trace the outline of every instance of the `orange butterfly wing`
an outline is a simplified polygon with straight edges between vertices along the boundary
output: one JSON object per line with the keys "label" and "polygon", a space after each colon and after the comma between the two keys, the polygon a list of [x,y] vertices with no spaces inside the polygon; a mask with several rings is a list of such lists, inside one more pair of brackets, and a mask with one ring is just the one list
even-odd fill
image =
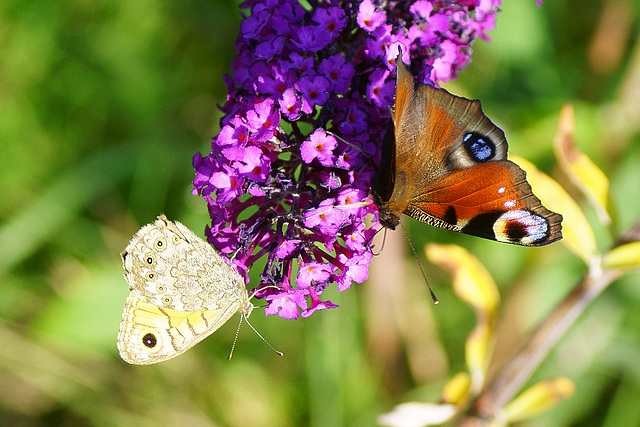
{"label": "orange butterfly wing", "polygon": [[524,171],[514,163],[509,161],[497,161],[477,165],[470,168],[455,171],[443,176],[410,201],[404,213],[416,219],[439,227],[494,240],[528,246],[536,246],[549,244],[561,238],[561,216],[546,209],[532,192],[526,180]]}

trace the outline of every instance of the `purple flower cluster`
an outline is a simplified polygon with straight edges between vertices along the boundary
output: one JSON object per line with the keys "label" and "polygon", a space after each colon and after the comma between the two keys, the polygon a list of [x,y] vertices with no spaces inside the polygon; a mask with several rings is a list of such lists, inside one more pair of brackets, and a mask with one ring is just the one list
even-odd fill
{"label": "purple flower cluster", "polygon": [[341,291],[366,280],[372,255],[371,240],[378,226],[377,209],[370,198],[371,180],[393,103],[395,62],[400,46],[405,64],[410,62],[421,82],[430,83],[451,79],[468,63],[472,42],[494,28],[495,14],[501,0],[477,0],[403,1],[381,0],[348,1],[248,0],[241,6],[251,11],[243,20],[236,43],[237,55],[232,65],[233,77],[225,76],[229,91],[219,134],[213,140],[209,155],[195,154],[193,162],[195,170],[194,191],[206,200],[212,222],[206,231],[208,239],[220,252],[232,255],[234,265],[242,275],[259,260],[266,259],[256,296],[267,300],[266,313],[292,319],[337,305],[319,298],[326,286],[335,282]]}

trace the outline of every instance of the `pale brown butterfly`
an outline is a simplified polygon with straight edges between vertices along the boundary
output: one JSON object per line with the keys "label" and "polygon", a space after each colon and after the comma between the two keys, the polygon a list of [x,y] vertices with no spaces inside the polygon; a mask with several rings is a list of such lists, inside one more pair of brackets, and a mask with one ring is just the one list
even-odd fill
{"label": "pale brown butterfly", "polygon": [[243,279],[208,243],[201,239],[181,223],[169,221],[163,214],[156,221],[141,228],[133,237],[121,256],[130,293],[127,298],[116,344],[122,359],[129,363],[142,365],[156,363],[170,359],[184,352],[214,332],[237,312],[246,320],[254,307],[251,302]]}

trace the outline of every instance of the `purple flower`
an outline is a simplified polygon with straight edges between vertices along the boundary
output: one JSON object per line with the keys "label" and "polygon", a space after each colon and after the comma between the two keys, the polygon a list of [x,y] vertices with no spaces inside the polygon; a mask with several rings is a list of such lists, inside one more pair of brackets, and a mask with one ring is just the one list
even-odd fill
{"label": "purple flower", "polygon": [[358,25],[366,31],[371,32],[375,30],[379,26],[385,22],[386,15],[384,11],[377,11],[375,6],[371,0],[365,0],[360,4],[357,17],[357,21]]}
{"label": "purple flower", "polygon": [[343,261],[344,265],[343,274],[336,279],[339,291],[343,291],[350,287],[352,282],[361,283],[367,279],[368,275],[368,268],[372,255],[371,253],[363,253],[365,254],[353,256],[350,259],[345,256],[338,257]]}
{"label": "purple flower", "polygon": [[[238,153],[238,161],[234,164],[243,177],[252,182],[266,182],[266,180],[270,171],[271,161],[263,152],[263,150],[255,146],[246,147],[235,149]],[[227,149],[222,152],[226,154]]]}
{"label": "purple flower", "polygon": [[296,89],[301,93],[303,102],[302,107],[302,111],[307,114],[313,113],[313,107],[317,105],[323,105],[329,98],[330,81],[325,76],[317,75],[312,77],[308,76],[303,76],[295,86]]}
{"label": "purple flower", "polygon": [[255,108],[247,112],[247,123],[251,130],[252,138],[255,142],[264,142],[270,139],[275,135],[277,126],[279,126],[280,118],[280,110],[273,108],[274,101],[271,99],[265,99],[265,100],[255,105]]}
{"label": "purple flower", "polygon": [[441,43],[440,47],[441,53],[439,57],[434,61],[432,71],[432,81],[441,81],[447,78],[451,73],[455,62],[459,54],[457,45],[449,40],[446,40]]}
{"label": "purple flower", "polygon": [[219,191],[217,201],[224,203],[234,200],[242,194],[243,179],[237,175],[229,168],[223,168],[222,171],[213,172],[210,177],[209,183]]}
{"label": "purple flower", "polygon": [[372,256],[371,241],[378,227],[377,210],[370,197],[372,178],[393,103],[396,61],[399,48],[421,82],[432,84],[453,78],[468,63],[472,42],[493,28],[500,0],[419,0],[309,1],[310,8],[304,9],[297,0],[246,0],[241,7],[247,9],[236,43],[237,55],[232,64],[233,76],[223,77],[229,91],[218,135],[212,139],[211,153],[194,155],[194,193],[201,195],[207,204],[212,224],[205,230],[208,240],[223,254],[232,255],[232,264],[248,280],[248,271],[260,260],[264,267],[255,286],[256,297],[267,300],[266,313],[292,319],[337,306],[322,299],[323,290],[335,283],[340,291],[366,280]]}
{"label": "purple flower", "polygon": [[297,283],[302,289],[310,286],[314,283],[322,283],[327,281],[330,277],[332,272],[335,267],[326,263],[310,262],[301,267],[297,279]]}
{"label": "purple flower", "polygon": [[335,165],[335,157],[333,151],[337,144],[335,137],[328,135],[321,129],[317,129],[310,135],[309,140],[305,141],[301,144],[300,150],[302,159],[305,163],[310,163],[316,158],[322,166],[330,167]]}
{"label": "purple flower", "polygon": [[297,37],[292,42],[299,48],[304,51],[316,52],[327,46],[331,41],[331,34],[324,27],[317,25],[301,27],[296,33]]}
{"label": "purple flower", "polygon": [[300,314],[304,317],[309,317],[314,312],[318,310],[322,310],[330,308],[337,308],[337,305],[329,301],[321,301],[317,293],[311,288],[309,294],[311,301],[311,306]]}
{"label": "purple flower", "polygon": [[419,20],[424,20],[425,22],[429,21],[434,7],[431,1],[424,0],[418,0],[409,7],[409,11],[417,16]]}
{"label": "purple flower", "polygon": [[380,108],[384,108],[384,107],[392,104],[395,92],[395,82],[388,79],[390,72],[386,69],[377,69],[371,74],[367,88],[366,94],[368,99],[370,99],[374,104]]}
{"label": "purple flower", "polygon": [[318,68],[319,74],[327,77],[331,83],[332,87],[331,86],[332,91],[338,94],[345,94],[348,90],[355,72],[353,64],[347,63],[343,56],[339,54],[335,54],[328,58],[322,60]]}
{"label": "purple flower", "polygon": [[293,88],[289,88],[284,91],[282,96],[279,101],[280,109],[282,113],[288,120],[293,121],[299,119],[302,114],[301,107],[302,109],[302,102],[299,96]]}
{"label": "purple flower", "polygon": [[302,241],[298,239],[291,240],[286,240],[280,243],[279,247],[275,251],[276,256],[281,259],[286,259],[291,258],[297,256],[301,249],[302,245]]}
{"label": "purple flower", "polygon": [[277,314],[286,319],[295,319],[299,317],[299,308],[307,308],[306,296],[310,292],[307,290],[302,290],[298,289],[291,292],[268,295],[265,299],[270,303],[265,309],[265,313],[268,315],[273,314]]}
{"label": "purple flower", "polygon": [[304,225],[309,229],[317,229],[325,236],[333,240],[333,235],[337,233],[345,222],[346,216],[344,211],[336,207],[332,199],[325,199],[320,204],[318,208],[310,209],[305,212],[304,217]]}
{"label": "purple flower", "polygon": [[338,36],[346,24],[347,20],[344,10],[340,7],[336,6],[337,7],[319,8],[314,12],[312,20],[324,28],[330,35],[332,40]]}

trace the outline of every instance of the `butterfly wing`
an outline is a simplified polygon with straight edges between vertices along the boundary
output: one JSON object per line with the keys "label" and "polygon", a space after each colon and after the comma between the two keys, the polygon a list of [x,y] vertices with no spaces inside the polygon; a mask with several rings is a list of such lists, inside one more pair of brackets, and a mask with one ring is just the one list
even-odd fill
{"label": "butterfly wing", "polygon": [[239,311],[246,316],[253,310],[242,277],[219,256],[212,247],[179,222],[171,222],[162,214],[157,221],[142,228],[132,239],[122,255],[125,277],[131,291],[127,299],[118,337],[118,348],[123,359],[129,363],[142,364],[156,363],[177,356],[215,331],[235,313]]}
{"label": "butterfly wing", "polygon": [[561,216],[546,209],[532,192],[526,180],[524,171],[510,160],[480,164],[466,169],[457,170],[441,177],[430,185],[425,191],[412,199],[404,212],[409,216],[435,226],[476,236],[499,241],[527,246],[538,246],[547,244],[561,239]]}
{"label": "butterfly wing", "polygon": [[[396,101],[394,115],[395,168],[392,194],[386,200],[379,196],[380,220],[382,225],[395,229],[401,212],[435,226],[500,241],[523,245],[545,245],[561,238],[561,216],[546,209],[532,192],[522,169],[506,159],[508,146],[504,132],[482,113],[480,101],[454,96],[445,90],[413,82],[413,76],[398,57],[397,70]],[[379,182],[389,182],[391,178],[382,176]],[[388,168],[380,171],[382,175],[393,172]]]}
{"label": "butterfly wing", "polygon": [[144,227],[134,236],[122,255],[125,278],[131,290],[144,300],[157,306],[182,311],[215,310],[238,301],[248,302],[247,292],[242,277],[224,261],[220,255],[207,243],[179,222],[171,222],[162,214],[157,221]]}
{"label": "butterfly wing", "polygon": [[[141,365],[158,363],[175,357],[192,347],[214,332],[240,309],[245,309],[237,303],[228,305],[216,310],[196,311],[179,311],[156,306],[141,299],[132,293],[127,298],[117,341],[117,345],[121,358],[129,363]],[[250,305],[248,312],[254,306]]]}

